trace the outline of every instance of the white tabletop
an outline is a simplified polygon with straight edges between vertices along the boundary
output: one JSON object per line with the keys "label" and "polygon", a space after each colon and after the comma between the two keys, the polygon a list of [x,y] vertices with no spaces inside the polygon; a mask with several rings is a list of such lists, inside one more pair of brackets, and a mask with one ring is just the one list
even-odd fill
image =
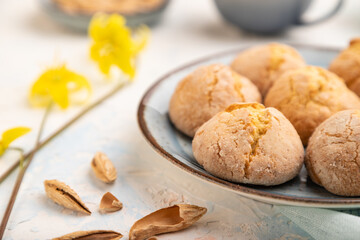
{"label": "white tabletop", "polygon": [[[136,116],[138,102],[148,87],[166,72],[187,62],[206,55],[244,45],[267,41],[288,41],[344,48],[349,40],[360,33],[359,0],[347,1],[341,12],[333,18],[323,23],[311,26],[295,27],[282,34],[274,36],[261,37],[243,32],[223,21],[217,12],[212,1],[206,0],[189,1],[173,0],[166,12],[162,23],[153,29],[150,43],[139,59],[138,73],[134,83],[90,113],[53,141],[37,154],[26,175],[8,225],[4,239],[48,239],[74,231],[92,229],[108,229],[122,232],[126,238],[129,230],[135,220],[159,208],[178,203],[185,202],[207,207],[209,212],[194,226],[184,231],[159,236],[159,239],[195,239],[199,240],[230,239],[311,239],[310,235],[277,211],[270,205],[244,198],[205,182],[182,171],[154,152],[144,139],[137,125]],[[30,127],[34,130],[25,137],[17,141],[16,145],[28,150],[32,148],[43,110],[30,107],[27,101],[29,86],[46,67],[59,63],[66,62],[69,68],[87,76],[94,87],[95,99],[114,85],[104,80],[88,57],[89,39],[84,35],[66,29],[54,23],[41,10],[38,1],[29,0],[0,1],[0,133],[8,128],[21,125]],[[83,216],[64,209],[46,198],[42,184],[45,179],[57,179],[65,182],[74,188],[93,212],[92,216]],[[115,184],[108,185],[97,182],[90,169],[90,162],[94,153],[100,150],[108,154],[115,164],[119,176]],[[110,191],[124,203],[124,209],[117,213],[102,215],[97,211],[99,201],[105,191]],[[81,109],[75,106],[66,111],[54,110],[48,122],[45,135],[49,134]],[[14,172],[0,187],[0,214],[4,212],[16,176]],[[16,153],[9,152],[3,156],[0,162],[0,174],[16,157]],[[312,12],[316,15],[330,6],[334,1],[317,1]]]}

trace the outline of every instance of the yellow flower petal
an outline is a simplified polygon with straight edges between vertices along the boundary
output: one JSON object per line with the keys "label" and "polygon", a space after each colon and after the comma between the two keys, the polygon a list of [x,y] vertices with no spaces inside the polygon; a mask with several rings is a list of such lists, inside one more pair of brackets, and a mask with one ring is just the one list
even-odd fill
{"label": "yellow flower petal", "polygon": [[18,138],[26,134],[31,131],[31,129],[26,127],[15,127],[17,128],[13,128],[6,131],[2,134],[2,138],[0,142],[0,155],[2,155],[11,143]]}
{"label": "yellow flower petal", "polygon": [[38,107],[46,107],[52,100],[52,99],[49,93],[48,85],[46,81],[46,77],[44,77],[44,74],[40,76],[39,79],[35,82],[30,91],[29,99],[31,104]]}
{"label": "yellow flower petal", "polygon": [[35,106],[48,106],[51,101],[55,102],[57,104],[64,109],[68,107],[70,103],[70,99],[71,95],[75,94],[82,91],[86,91],[86,95],[82,101],[76,101],[79,102],[84,102],[90,97],[91,93],[91,87],[89,83],[85,77],[67,69],[65,65],[62,66],[51,68],[44,72],[38,79],[34,84],[31,89],[29,97],[31,103]]}
{"label": "yellow flower petal", "polygon": [[89,26],[89,36],[92,38],[93,42],[90,48],[90,57],[98,64],[100,71],[106,75],[109,75],[112,66],[116,66],[131,78],[133,78],[135,74],[135,59],[138,53],[143,49],[147,42],[150,30],[145,26],[139,27],[133,39],[131,31],[125,24],[125,18],[119,15],[114,14],[109,16],[105,14],[96,14],[93,18]]}
{"label": "yellow flower petal", "polygon": [[1,140],[0,143],[0,156],[5,152],[6,148],[3,147],[2,142]]}
{"label": "yellow flower petal", "polygon": [[116,64],[122,71],[130,76],[130,78],[133,78],[135,74],[135,67],[133,61],[134,63],[134,60],[125,54],[122,54],[120,51],[120,54],[119,52],[114,60],[114,64]]}
{"label": "yellow flower petal", "polygon": [[109,37],[114,36],[110,32],[115,29],[119,27],[123,27],[125,24],[125,20],[122,16],[118,15],[114,15],[116,14],[110,16],[102,13],[97,13],[92,19],[89,25],[89,33],[90,37],[96,41],[107,41]]}
{"label": "yellow flower petal", "polygon": [[51,96],[53,101],[61,107],[61,108],[66,109],[69,105],[69,94],[66,85],[60,84],[58,85],[50,86],[49,89],[49,93]]}
{"label": "yellow flower petal", "polygon": [[99,67],[102,73],[106,74],[104,75],[109,75],[110,71],[110,66],[111,68],[112,63],[109,58],[106,58],[106,57],[102,59],[100,57],[99,61],[100,59],[99,63]]}

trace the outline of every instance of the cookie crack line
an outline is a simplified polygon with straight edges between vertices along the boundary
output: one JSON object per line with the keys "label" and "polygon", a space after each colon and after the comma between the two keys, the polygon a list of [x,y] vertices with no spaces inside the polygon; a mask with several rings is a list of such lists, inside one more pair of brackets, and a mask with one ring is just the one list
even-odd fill
{"label": "cookie crack line", "polygon": [[210,84],[208,85],[209,89],[207,92],[208,104],[210,108],[212,107],[213,97],[212,98],[213,92],[216,86],[219,81],[219,79],[217,75],[217,73],[222,69],[215,69],[213,73],[214,75],[214,77]]}
{"label": "cookie crack line", "polygon": [[220,153],[221,151],[221,147],[219,141],[221,140],[218,138],[216,142],[217,149],[216,153],[218,158],[227,169],[229,169],[231,176],[232,178],[234,175],[234,174],[230,166],[230,168],[229,168],[226,163],[222,157]]}
{"label": "cookie crack line", "polygon": [[[224,71],[224,67],[220,67],[219,69],[215,69],[213,72],[214,76],[212,81],[211,82],[208,86],[208,90],[206,94],[207,95],[208,103],[208,104],[211,109],[212,105],[213,99],[213,94],[218,83],[219,83],[219,79],[220,79],[218,75],[223,69]],[[231,72],[233,80],[233,89],[236,93],[239,98],[240,98],[242,102],[245,102],[245,97],[241,91],[241,90],[243,86],[242,85],[241,78],[239,78],[236,76],[233,75],[237,73]]]}
{"label": "cookie crack line", "polygon": [[287,52],[286,50],[279,46],[270,46],[271,55],[269,65],[267,69],[268,74],[269,78],[274,72],[279,70],[282,65],[285,61],[284,55],[288,53]]}
{"label": "cookie crack line", "polygon": [[305,96],[301,96],[295,89],[294,83],[294,79],[290,76],[289,82],[289,86],[291,93],[291,95],[282,101],[277,108],[281,110],[285,106],[289,105],[293,105],[293,100],[297,97],[303,101],[299,102],[307,108],[310,102],[326,108],[330,110],[331,111],[337,111],[342,108],[338,105],[334,106],[330,105],[325,102],[318,100],[317,97],[320,93],[328,92],[332,94],[338,94],[338,92],[330,89],[326,89],[326,85],[330,80],[328,76],[324,73],[318,70],[317,69],[318,76],[319,74],[321,78],[322,79],[318,81],[318,86],[316,91],[311,91],[308,87],[308,91]]}
{"label": "cookie crack line", "polygon": [[[249,132],[247,133],[252,137],[252,142],[249,141],[249,143],[251,150],[248,155],[248,159],[245,159],[245,162],[243,170],[244,174],[244,178],[248,179],[249,174],[249,170],[250,164],[256,154],[258,147],[259,142],[264,135],[266,134],[267,130],[271,127],[270,123],[271,117],[272,117],[270,113],[265,107],[260,104],[248,103],[241,104],[233,104],[229,106],[224,111],[231,114],[234,116],[233,111],[244,108],[247,108],[249,111],[248,116],[250,120],[246,122],[241,122],[243,125],[243,131]],[[252,130],[250,131],[247,130]]]}
{"label": "cookie crack line", "polygon": [[213,92],[214,90],[217,83],[218,83],[218,79],[216,75],[214,78],[214,79],[209,86],[209,89],[207,93],[208,99],[208,104],[210,108],[212,107],[213,97],[212,98]]}
{"label": "cookie crack line", "polygon": [[357,161],[359,153],[358,154],[359,145],[358,141],[354,141],[349,138],[352,136],[353,136],[353,130],[350,125],[351,125],[351,121],[352,123],[354,113],[351,113],[350,116],[350,118],[347,124],[346,125],[347,130],[349,130],[349,135],[347,135],[347,141],[352,142],[356,143],[355,144],[356,149],[355,150],[355,156],[353,160],[354,162],[358,167],[360,170],[360,166],[358,162]]}
{"label": "cookie crack line", "polygon": [[240,99],[241,97],[241,101],[244,102],[246,101],[245,97],[242,91],[243,87],[243,85],[242,81],[240,77],[235,74],[237,73],[232,72],[232,77],[234,80],[234,89],[237,94]]}
{"label": "cookie crack line", "polygon": [[267,132],[267,130],[271,127],[270,122],[271,118],[270,114],[267,110],[263,109],[265,110],[256,111],[254,115],[251,114],[249,115],[251,119],[249,124],[248,125],[248,126],[253,128],[251,135],[253,141],[250,144],[251,148],[251,152],[250,152],[248,161],[246,161],[244,168],[244,177],[248,179],[250,165],[254,157],[256,156],[259,145],[259,143],[262,138]]}
{"label": "cookie crack line", "polygon": [[216,139],[216,146],[217,150],[216,153],[218,158],[222,163],[222,164],[226,166],[226,165],[220,153],[221,151],[221,147],[219,142],[220,140],[217,130],[216,128],[215,130],[215,134],[217,138]]}

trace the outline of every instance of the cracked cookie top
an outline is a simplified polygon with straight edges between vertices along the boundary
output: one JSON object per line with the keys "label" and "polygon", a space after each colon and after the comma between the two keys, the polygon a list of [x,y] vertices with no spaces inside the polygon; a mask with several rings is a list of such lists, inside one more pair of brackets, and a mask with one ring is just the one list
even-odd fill
{"label": "cracked cookie top", "polygon": [[293,48],[284,44],[270,43],[270,44],[253,47],[241,52],[234,60],[231,65],[231,66],[235,71],[244,76],[249,78],[259,89],[263,97],[265,96],[272,85],[285,71],[299,68],[305,66],[305,62],[298,52]]}
{"label": "cracked cookie top", "polygon": [[193,142],[193,152],[196,159],[206,170],[215,175],[224,179],[236,182],[263,185],[273,185],[280,184],[289,180],[297,175],[303,163],[304,151],[301,141],[296,131],[289,121],[277,110],[273,108],[265,108],[262,104],[256,103],[236,103],[227,107],[224,111],[217,114],[197,130]]}
{"label": "cracked cookie top", "polygon": [[180,81],[172,96],[170,103],[169,110],[170,119],[178,129],[187,135],[192,137],[197,129],[205,122],[217,113],[225,109],[230,104],[236,102],[261,102],[261,97],[256,87],[251,81],[246,78],[241,76],[235,72],[230,67],[220,64],[212,64],[214,65],[204,66],[197,69],[192,73]]}
{"label": "cracked cookie top", "polygon": [[294,125],[300,136],[304,145],[306,145],[310,136],[318,125],[336,112],[347,109],[360,108],[360,100],[353,92],[348,89],[341,79],[334,74],[320,67],[309,66],[299,69],[286,72],[273,86],[269,91],[264,104],[269,107],[274,107],[281,111],[290,121]]}
{"label": "cracked cookie top", "polygon": [[307,149],[305,164],[309,175],[314,182],[322,186],[330,192],[338,195],[349,196],[360,196],[360,157],[359,153],[360,149],[360,110],[346,110],[337,113],[322,123],[315,131],[311,137]]}

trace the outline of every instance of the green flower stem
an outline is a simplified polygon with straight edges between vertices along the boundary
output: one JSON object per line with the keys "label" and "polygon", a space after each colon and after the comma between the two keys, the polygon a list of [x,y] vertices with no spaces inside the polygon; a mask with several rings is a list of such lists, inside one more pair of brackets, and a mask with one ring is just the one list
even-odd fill
{"label": "green flower stem", "polygon": [[[6,228],[7,223],[11,213],[14,203],[16,199],[19,188],[26,170],[31,162],[32,159],[36,152],[61,133],[82,117],[87,113],[99,105],[106,100],[114,95],[128,83],[129,81],[123,82],[118,83],[115,87],[103,96],[80,112],[73,118],[66,123],[60,128],[43,141],[42,142],[38,141],[34,148],[28,153],[24,155],[25,163],[24,168],[20,169],[13,191],[6,210],[1,223],[0,228],[0,239],[2,239]],[[15,169],[19,166],[20,160],[18,160],[14,168],[10,172]],[[0,178],[1,181],[7,177],[3,175]],[[44,117],[45,119],[45,114]]]}
{"label": "green flower stem", "polygon": [[24,150],[22,148],[14,147],[8,147],[7,150],[11,150],[18,151],[20,155],[20,158],[8,169],[6,171],[0,178],[0,184],[18,167],[19,165],[22,169],[23,168],[23,164],[25,159]]}
{"label": "green flower stem", "polygon": [[[16,147],[8,147],[7,150],[13,150],[19,152],[20,156],[20,160],[19,158],[20,163],[19,163],[21,168],[23,167],[24,159],[24,150],[22,148]],[[1,179],[0,182],[1,184]]]}

